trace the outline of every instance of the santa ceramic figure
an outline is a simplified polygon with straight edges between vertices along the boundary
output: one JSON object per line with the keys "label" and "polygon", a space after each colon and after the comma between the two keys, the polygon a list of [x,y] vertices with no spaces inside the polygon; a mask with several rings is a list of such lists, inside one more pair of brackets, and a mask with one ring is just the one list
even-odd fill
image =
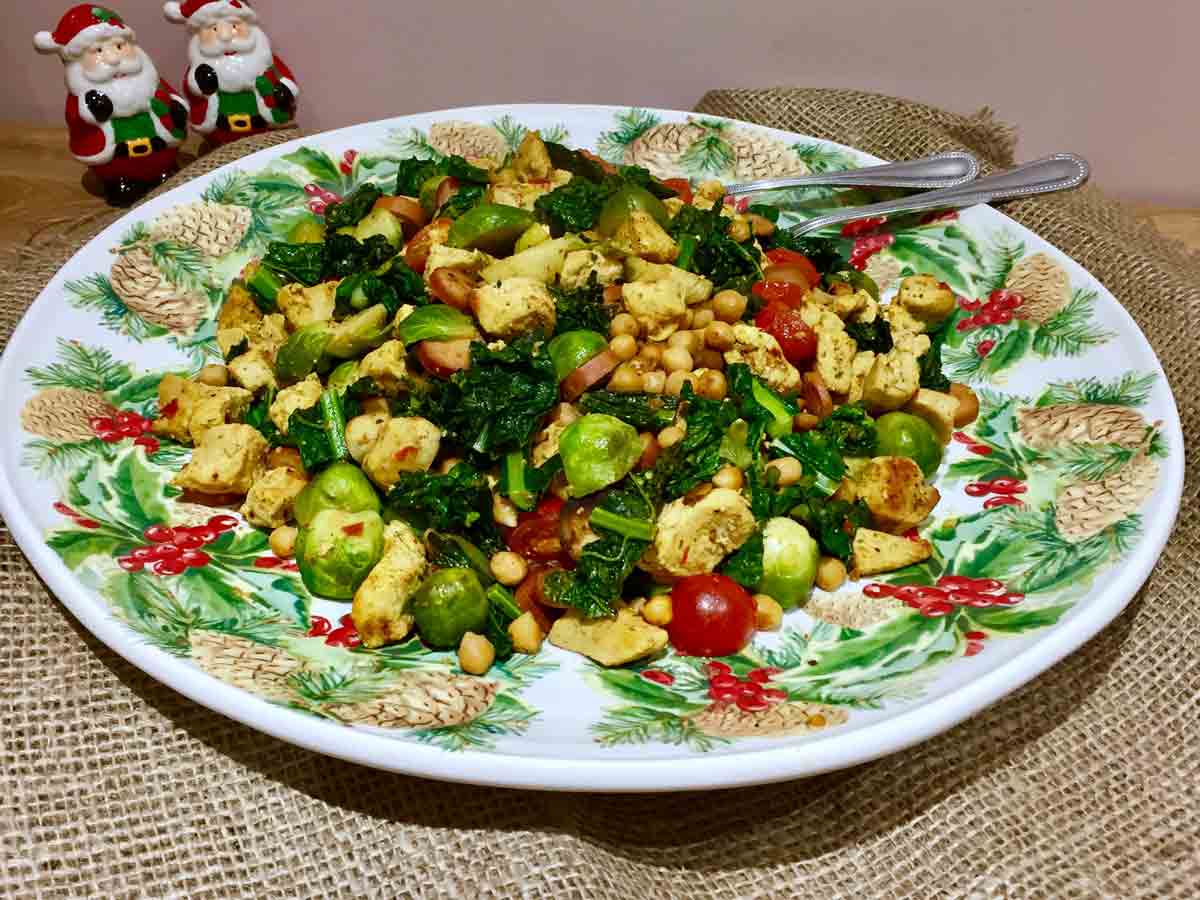
{"label": "santa ceramic figure", "polygon": [[183,83],[191,103],[191,126],[213,143],[220,144],[287,125],[294,117],[299,88],[291,72],[279,57],[274,55],[268,37],[258,24],[257,15],[246,0],[186,0],[164,3],[164,12],[170,21],[187,24],[190,33],[189,66]]}
{"label": "santa ceramic figure", "polygon": [[147,53],[137,45],[134,33],[114,10],[83,3],[66,11],[54,31],[35,34],[34,43],[38,52],[58,54],[63,61],[68,92],[65,115],[69,131],[70,150],[79,161],[89,166],[103,183],[110,202],[126,205],[175,171],[178,144],[186,137],[187,103],[161,78]]}

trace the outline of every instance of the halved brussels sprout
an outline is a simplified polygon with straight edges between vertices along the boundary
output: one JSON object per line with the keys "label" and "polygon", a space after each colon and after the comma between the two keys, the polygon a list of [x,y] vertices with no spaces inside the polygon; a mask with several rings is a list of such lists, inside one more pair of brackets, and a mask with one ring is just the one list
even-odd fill
{"label": "halved brussels sprout", "polygon": [[381,505],[379,497],[370,481],[360,468],[349,462],[339,461],[330,465],[315,476],[296,498],[294,509],[295,517],[301,528],[310,523],[320,511],[334,509],[345,512],[380,511]]}
{"label": "halved brussels sprout", "polygon": [[381,345],[387,340],[391,322],[387,309],[383,304],[377,304],[348,318],[334,326],[332,333],[324,349],[325,354],[340,359],[348,359],[360,356],[372,349]]}
{"label": "halved brussels sprout", "polygon": [[803,525],[789,518],[777,517],[766,522],[763,534],[763,576],[758,590],[773,597],[785,610],[805,603],[810,596],[820,555],[819,546]]}
{"label": "halved brussels sprout", "polygon": [[308,590],[316,595],[341,600],[352,600],[355,592],[382,556],[384,523],[379,514],[373,511],[349,512],[333,509],[323,509],[298,534],[296,546],[296,557],[302,579]]}
{"label": "halved brussels sprout", "polygon": [[560,437],[559,451],[572,496],[580,497],[616,483],[631,470],[642,454],[642,446],[637,430],[614,416],[603,414],[590,414],[580,418],[565,429]]}
{"label": "halved brussels sprout", "polygon": [[333,326],[327,321],[309,323],[293,332],[279,349],[276,358],[276,374],[281,380],[286,382],[302,380],[317,369],[333,334]]}
{"label": "halved brussels sprout", "polygon": [[396,328],[397,337],[407,346],[423,340],[446,341],[470,339],[478,336],[478,332],[472,319],[462,312],[450,306],[438,303],[419,308],[403,319]]}
{"label": "halved brussels sprout", "polygon": [[551,340],[547,346],[547,351],[554,365],[557,378],[561,381],[583,364],[607,348],[608,342],[602,334],[589,330],[576,330],[563,333]]}

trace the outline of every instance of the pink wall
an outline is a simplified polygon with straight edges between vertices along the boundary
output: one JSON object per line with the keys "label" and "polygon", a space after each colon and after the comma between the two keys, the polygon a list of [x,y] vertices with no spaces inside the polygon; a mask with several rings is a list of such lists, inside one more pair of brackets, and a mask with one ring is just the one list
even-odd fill
{"label": "pink wall", "polygon": [[[551,101],[634,104],[688,109],[708,88],[789,84],[861,88],[902,95],[963,112],[990,104],[1001,119],[1020,125],[1019,156],[1027,158],[1064,148],[1092,159],[1099,185],[1125,199],[1200,206],[1200,112],[1194,42],[1200,31],[1200,3],[1193,0],[1152,0],[1133,6],[1113,0],[920,0],[875,4],[852,0],[826,4],[776,0],[737,3],[606,0],[570,4],[399,2],[392,0],[256,0],[275,46],[296,71],[304,91],[300,123],[308,128],[323,129],[391,115],[486,102]],[[68,2],[20,4],[8,0],[0,43],[6,63],[0,117],[58,121],[63,99],[58,63],[35,55],[30,41],[35,30],[52,28]],[[157,0],[114,0],[170,81],[178,82],[184,67],[184,30],[163,20]]]}

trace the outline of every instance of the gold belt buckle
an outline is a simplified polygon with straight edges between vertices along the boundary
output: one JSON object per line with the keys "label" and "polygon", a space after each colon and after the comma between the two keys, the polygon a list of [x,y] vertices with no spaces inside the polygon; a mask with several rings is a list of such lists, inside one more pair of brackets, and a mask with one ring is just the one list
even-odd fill
{"label": "gold belt buckle", "polygon": [[149,155],[153,149],[150,138],[138,138],[126,142],[130,157],[139,157]]}
{"label": "gold belt buckle", "polygon": [[235,132],[243,132],[250,131],[252,127],[252,121],[250,116],[245,114],[235,114],[228,117],[230,129]]}

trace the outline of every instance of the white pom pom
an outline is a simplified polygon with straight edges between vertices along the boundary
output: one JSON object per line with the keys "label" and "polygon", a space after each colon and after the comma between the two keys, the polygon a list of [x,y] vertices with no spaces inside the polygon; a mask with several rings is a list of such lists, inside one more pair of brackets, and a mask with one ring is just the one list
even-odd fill
{"label": "white pom pom", "polygon": [[180,2],[165,2],[163,8],[165,17],[170,21],[176,23],[183,23],[187,20],[182,13]]}
{"label": "white pom pom", "polygon": [[46,54],[57,53],[61,51],[61,46],[55,41],[50,31],[40,31],[34,35],[34,47],[38,52]]}

